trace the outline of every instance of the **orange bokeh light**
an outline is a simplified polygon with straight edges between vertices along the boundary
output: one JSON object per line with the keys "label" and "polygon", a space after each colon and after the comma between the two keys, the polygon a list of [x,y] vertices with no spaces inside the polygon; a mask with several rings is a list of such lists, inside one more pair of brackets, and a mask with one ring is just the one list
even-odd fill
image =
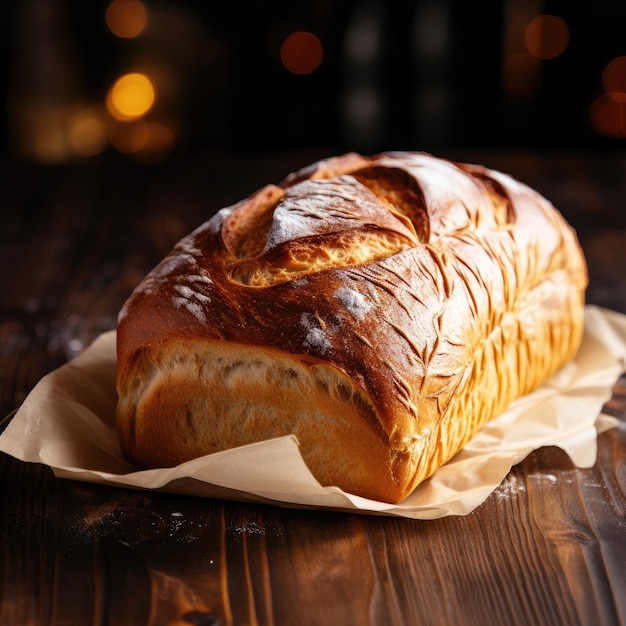
{"label": "orange bokeh light", "polygon": [[611,98],[620,102],[626,102],[626,56],[622,56],[614,59],[607,65],[602,74],[602,81],[606,92]]}
{"label": "orange bokeh light", "polygon": [[148,129],[146,123],[142,120],[131,122],[115,122],[110,129],[110,141],[114,148],[120,152],[130,154],[138,152],[146,145],[148,138]]}
{"label": "orange bokeh light", "polygon": [[107,142],[108,124],[105,112],[101,105],[93,105],[82,108],[72,115],[68,122],[67,138],[68,144],[75,155],[85,157],[94,156],[102,152],[106,148]]}
{"label": "orange bokeh light", "polygon": [[596,99],[592,104],[590,110],[591,123],[595,131],[604,135],[618,137],[626,137],[626,100],[622,101],[616,100],[607,94],[603,94]]}
{"label": "orange bokeh light", "polygon": [[281,61],[286,69],[293,73],[303,75],[312,73],[318,68],[322,61],[323,57],[323,47],[318,37],[314,33],[303,31],[292,32],[282,43],[280,50],[280,55]]}
{"label": "orange bokeh light", "polygon": [[140,73],[130,73],[124,75],[117,80],[108,92],[106,102],[108,111],[114,118],[122,121],[136,119],[146,114],[152,107],[155,101],[156,95],[155,89],[149,77]]}
{"label": "orange bokeh light", "polygon": [[529,53],[537,58],[546,60],[555,58],[564,52],[569,43],[569,29],[565,21],[560,17],[552,15],[540,15],[531,21],[526,28],[524,34],[524,43]]}
{"label": "orange bokeh light", "polygon": [[107,8],[105,15],[105,20],[108,27],[112,33],[121,38],[132,38],[136,37],[142,33],[147,23],[147,12],[145,6],[141,0],[113,0]]}
{"label": "orange bokeh light", "polygon": [[172,148],[175,142],[175,136],[171,129],[164,124],[157,122],[149,122],[142,119],[128,122],[115,121],[111,126],[109,136],[111,143],[116,150],[128,154],[157,155],[165,153]]}

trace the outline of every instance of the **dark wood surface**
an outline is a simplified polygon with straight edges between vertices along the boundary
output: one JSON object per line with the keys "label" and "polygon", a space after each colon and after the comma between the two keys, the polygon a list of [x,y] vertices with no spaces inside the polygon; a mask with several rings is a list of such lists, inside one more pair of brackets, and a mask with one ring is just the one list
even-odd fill
{"label": "dark wood surface", "polygon": [[[0,455],[0,624],[5,625],[274,625],[415,625],[626,625],[626,380],[623,376],[605,410],[619,418],[622,425],[599,436],[598,462],[590,469],[576,469],[565,454],[554,447],[538,450],[517,466],[484,504],[467,516],[428,521],[285,509],[276,507],[124,490],[56,479],[49,469]],[[198,155],[171,163],[144,165],[106,159],[87,164],[43,168],[30,164],[4,163],[0,225],[0,416],[9,415],[43,375],[72,358],[101,332],[114,327],[117,312],[129,292],[176,241],[219,209],[321,155],[302,154],[237,157]],[[552,200],[578,230],[591,269],[588,301],[626,313],[626,154],[447,154],[499,168],[534,186]]]}

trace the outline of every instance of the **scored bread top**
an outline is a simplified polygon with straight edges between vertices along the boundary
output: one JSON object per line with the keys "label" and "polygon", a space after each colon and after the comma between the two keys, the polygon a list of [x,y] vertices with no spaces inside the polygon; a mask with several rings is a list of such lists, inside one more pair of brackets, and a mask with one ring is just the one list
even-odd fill
{"label": "scored bread top", "polygon": [[[584,260],[573,231],[545,198],[513,178],[478,165],[458,164],[421,153],[386,153],[371,157],[349,154],[317,163],[291,175],[279,185],[268,185],[238,204],[222,210],[180,242],[131,295],[120,314],[118,328],[118,380],[122,377],[137,350],[153,342],[171,338],[199,338],[277,349],[297,356],[303,363],[326,362],[346,374],[370,399],[389,447],[403,453],[438,431],[449,405],[488,365],[483,361],[501,359],[503,389],[490,390],[488,413],[501,410],[510,400],[531,390],[574,354],[582,332],[582,306],[587,279]],[[461,437],[466,441],[482,422],[482,416],[474,417]],[[547,320],[537,331],[537,315]],[[504,350],[504,340],[520,347]]]}

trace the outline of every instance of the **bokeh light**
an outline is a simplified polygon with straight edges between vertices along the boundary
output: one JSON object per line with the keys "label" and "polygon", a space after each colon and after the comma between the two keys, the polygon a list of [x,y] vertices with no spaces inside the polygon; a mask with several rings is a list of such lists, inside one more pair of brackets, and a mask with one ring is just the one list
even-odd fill
{"label": "bokeh light", "polygon": [[106,102],[109,113],[116,119],[122,121],[136,119],[146,114],[152,107],[155,101],[156,95],[155,89],[149,77],[140,73],[130,73],[124,75],[117,80],[108,92]]}
{"label": "bokeh light", "polygon": [[132,38],[136,37],[142,33],[147,23],[147,11],[145,6],[141,0],[113,0],[107,8],[105,15],[105,20],[108,27],[112,33],[121,38]]}
{"label": "bokeh light", "polygon": [[142,120],[132,122],[125,122],[117,121],[112,124],[110,130],[110,141],[114,148],[120,152],[131,154],[139,152],[146,144],[148,136],[147,124]]}
{"label": "bokeh light", "polygon": [[292,33],[285,38],[281,45],[280,52],[281,61],[286,69],[295,74],[304,75],[314,72],[320,65],[323,59],[323,47],[318,37],[314,33],[303,31],[298,31]]}
{"label": "bokeh light", "polygon": [[157,156],[168,152],[173,146],[175,142],[175,138],[174,134],[170,128],[164,124],[159,122],[146,122],[147,135],[145,143],[142,151],[144,155]]}
{"label": "bokeh light", "polygon": [[175,137],[171,129],[164,124],[157,122],[148,122],[141,119],[128,122],[116,121],[111,125],[109,138],[112,146],[118,151],[127,154],[150,156],[157,156],[165,153],[171,149],[175,142]]}
{"label": "bokeh light", "polygon": [[613,99],[619,102],[626,102],[626,56],[622,56],[614,59],[607,65],[602,74],[602,80],[606,93]]}
{"label": "bokeh light", "polygon": [[592,104],[590,110],[590,118],[593,129],[599,134],[616,137],[626,137],[626,101],[620,101],[616,100],[607,94],[601,94]]}
{"label": "bokeh light", "polygon": [[569,43],[569,29],[566,22],[560,17],[552,15],[540,15],[531,21],[526,28],[524,34],[524,43],[529,53],[539,59],[547,60],[555,58],[565,51]]}
{"label": "bokeh light", "polygon": [[84,157],[94,156],[104,151],[108,143],[108,123],[102,106],[98,105],[91,105],[80,109],[69,118],[67,132],[67,140],[72,153],[77,156]]}

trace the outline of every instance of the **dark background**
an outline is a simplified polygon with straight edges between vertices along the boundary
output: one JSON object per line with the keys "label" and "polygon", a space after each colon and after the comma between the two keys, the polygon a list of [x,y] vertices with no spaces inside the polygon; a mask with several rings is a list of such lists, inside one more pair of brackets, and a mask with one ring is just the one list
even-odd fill
{"label": "dark background", "polygon": [[[72,107],[77,103],[102,102],[110,85],[121,74],[136,68],[153,68],[168,85],[149,116],[166,119],[176,138],[167,153],[196,152],[262,153],[313,148],[331,153],[354,149],[369,153],[387,149],[414,149],[435,152],[451,148],[612,149],[624,147],[624,132],[610,135],[595,131],[590,121],[590,106],[603,92],[601,73],[611,59],[626,54],[626,2],[605,0],[591,2],[511,0],[474,3],[456,0],[389,1],[363,0],[307,0],[303,2],[211,2],[199,0],[145,0],[150,22],[143,34],[132,40],[116,38],[107,28],[104,19],[107,0],[23,0],[4,5],[2,23],[5,62],[0,79],[4,93],[0,145],[5,155],[42,159],[28,145],[29,124],[22,121],[26,111],[36,116],[44,105]],[[538,62],[541,74],[533,91],[523,94],[508,94],[503,83],[503,64],[512,47],[522,46],[520,36],[512,32],[511,11],[530,16],[541,13],[561,16],[569,27],[570,44],[558,58]],[[319,37],[325,53],[320,67],[310,75],[293,75],[281,65],[278,55],[281,40],[293,30],[309,30]],[[365,59],[354,55],[357,33],[363,42],[374,37],[377,43]],[[72,154],[62,154],[57,160],[73,159]],[[101,154],[114,151],[109,145]]]}

